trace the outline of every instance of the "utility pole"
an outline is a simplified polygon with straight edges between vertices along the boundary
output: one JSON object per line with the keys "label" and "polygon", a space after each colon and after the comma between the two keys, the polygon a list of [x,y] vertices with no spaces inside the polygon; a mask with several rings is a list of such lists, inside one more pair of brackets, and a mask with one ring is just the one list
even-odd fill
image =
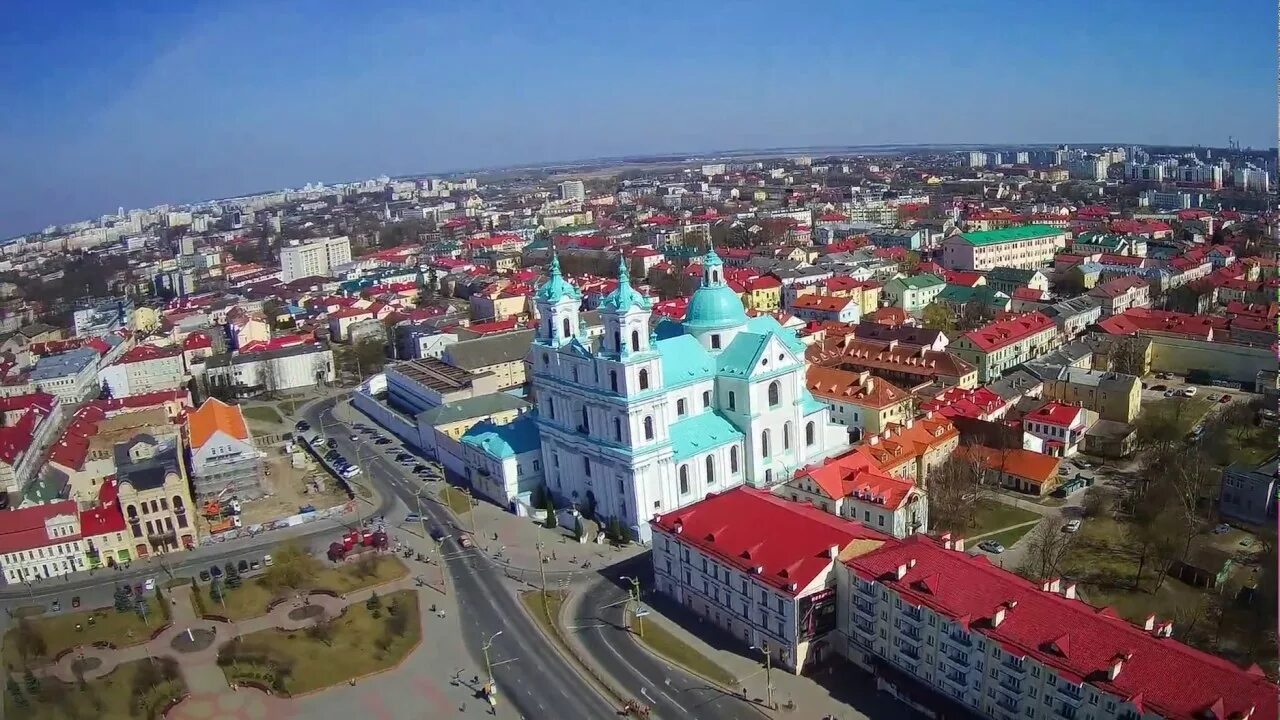
{"label": "utility pole", "polygon": [[545,565],[543,553],[543,544],[540,539],[536,544],[539,564],[540,580],[540,591],[544,612],[549,622],[551,622],[551,615],[549,609],[549,602],[547,597],[546,582]]}
{"label": "utility pole", "polygon": [[627,576],[623,576],[619,579],[629,582],[632,587],[628,589],[628,599],[633,601],[632,616],[636,623],[639,636],[644,638],[644,631],[643,616],[639,613],[640,609],[640,581],[636,578]]}
{"label": "utility pole", "polygon": [[470,488],[462,488],[461,490],[468,500],[468,512],[470,521],[471,533],[479,543],[480,537],[477,531],[475,504]]}
{"label": "utility pole", "polygon": [[486,672],[488,683],[486,689],[486,693],[491,698],[496,697],[496,687],[492,672],[492,667],[489,652],[494,640],[504,632],[498,631],[489,637],[482,647],[486,668]]}
{"label": "utility pole", "polygon": [[762,643],[762,650],[765,656],[766,668],[766,692],[767,704],[770,709],[775,709],[773,697],[773,688],[771,678],[771,651],[768,642],[766,641]]}

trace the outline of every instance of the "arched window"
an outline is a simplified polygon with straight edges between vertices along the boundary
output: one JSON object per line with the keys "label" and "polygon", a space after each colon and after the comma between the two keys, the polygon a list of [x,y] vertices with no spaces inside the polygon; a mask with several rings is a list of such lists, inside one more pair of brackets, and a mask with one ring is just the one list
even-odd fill
{"label": "arched window", "polygon": [[631,334],[631,342],[630,349],[633,351],[637,351],[641,348],[640,341],[640,336],[639,331],[633,330]]}
{"label": "arched window", "polygon": [[646,440],[652,440],[654,437],[654,422],[652,416],[646,416],[643,421],[644,436]]}
{"label": "arched window", "polygon": [[805,436],[806,440],[806,446],[812,446],[815,442],[815,423],[811,421],[806,424]]}
{"label": "arched window", "polygon": [[616,441],[621,442],[622,438],[622,426],[621,419],[614,417],[614,435]]}
{"label": "arched window", "polygon": [[618,391],[618,378],[616,370],[610,370],[610,381],[611,389],[614,393]]}
{"label": "arched window", "polygon": [[547,353],[543,353],[542,356],[542,361],[544,366],[548,365],[549,363],[549,356]]}
{"label": "arched window", "polygon": [[728,409],[732,411],[736,410],[736,396],[734,391],[728,391]]}
{"label": "arched window", "polygon": [[646,391],[649,387],[649,374],[647,369],[641,369],[639,372],[639,388]]}
{"label": "arched window", "polygon": [[731,474],[737,474],[739,471],[739,455],[737,445],[731,447],[730,452],[730,468]]}
{"label": "arched window", "polygon": [[704,391],[702,395],[702,403],[704,409],[709,408],[711,404],[711,391]]}
{"label": "arched window", "polygon": [[706,481],[708,485],[713,484],[715,480],[714,458],[711,454],[706,457]]}
{"label": "arched window", "polygon": [[547,404],[548,412],[550,419],[555,420],[555,407],[554,398],[548,396],[547,400]]}
{"label": "arched window", "polygon": [[589,427],[588,408],[584,405],[581,410],[581,418],[580,431],[584,433],[589,433]]}
{"label": "arched window", "polygon": [[579,374],[577,366],[572,366],[572,379],[575,384],[579,382]]}
{"label": "arched window", "polygon": [[681,465],[678,472],[679,478],[679,491],[682,495],[689,493],[689,488],[688,465]]}
{"label": "arched window", "polygon": [[567,317],[562,321],[563,337],[566,339],[571,336],[570,321]]}
{"label": "arched window", "polygon": [[783,427],[783,447],[784,451],[790,449],[791,445],[791,422],[786,422]]}
{"label": "arched window", "polygon": [[767,429],[762,431],[761,436],[761,441],[762,457],[767,458],[770,456],[769,438],[769,432]]}
{"label": "arched window", "polygon": [[775,379],[768,387],[768,403],[770,407],[777,407],[780,403],[780,384]]}
{"label": "arched window", "polygon": [[677,414],[681,416],[685,415],[687,410],[686,403],[685,399],[677,399]]}

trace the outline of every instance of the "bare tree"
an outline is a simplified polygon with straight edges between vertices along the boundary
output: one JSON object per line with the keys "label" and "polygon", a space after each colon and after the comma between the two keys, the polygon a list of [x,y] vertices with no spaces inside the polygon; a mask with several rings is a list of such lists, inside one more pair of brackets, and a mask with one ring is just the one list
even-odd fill
{"label": "bare tree", "polygon": [[1044,579],[1060,575],[1061,565],[1071,547],[1074,534],[1063,532],[1054,522],[1042,521],[1032,530],[1027,539],[1027,549],[1021,570],[1026,576]]}
{"label": "bare tree", "polygon": [[1142,377],[1145,373],[1146,364],[1145,345],[1137,335],[1118,337],[1112,342],[1109,351],[1110,368],[1114,372]]}
{"label": "bare tree", "polygon": [[928,476],[926,490],[930,500],[931,524],[936,528],[959,533],[965,533],[972,524],[975,510],[987,472],[987,467],[980,457],[971,452],[956,452],[935,468]]}
{"label": "bare tree", "polygon": [[336,622],[336,618],[325,611],[318,616],[313,624],[306,628],[305,633],[308,638],[322,643],[327,646],[331,646],[337,631]]}
{"label": "bare tree", "polygon": [[260,361],[258,377],[264,397],[271,399],[275,399],[278,388],[278,380],[274,360],[270,359]]}

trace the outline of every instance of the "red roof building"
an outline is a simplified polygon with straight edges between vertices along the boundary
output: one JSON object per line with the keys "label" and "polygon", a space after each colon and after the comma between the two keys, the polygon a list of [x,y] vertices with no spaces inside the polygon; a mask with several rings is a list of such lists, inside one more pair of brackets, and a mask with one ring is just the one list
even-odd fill
{"label": "red roof building", "polygon": [[14,585],[23,581],[46,579],[86,569],[77,505],[73,500],[63,500],[0,512],[0,565],[7,584]]}

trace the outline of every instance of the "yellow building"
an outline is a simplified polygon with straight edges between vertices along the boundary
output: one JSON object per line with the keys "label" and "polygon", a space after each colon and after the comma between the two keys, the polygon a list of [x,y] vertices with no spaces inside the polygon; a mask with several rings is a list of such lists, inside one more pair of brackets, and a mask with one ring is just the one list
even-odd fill
{"label": "yellow building", "polygon": [[1043,380],[1043,394],[1050,399],[1069,405],[1082,407],[1097,412],[1102,419],[1125,423],[1133,423],[1139,414],[1141,403],[1141,383],[1137,376],[1064,366],[1029,363],[1025,367]]}
{"label": "yellow building", "polygon": [[778,279],[772,276],[766,275],[751,280],[745,283],[745,302],[747,309],[768,312],[780,309],[782,302],[782,284]]}
{"label": "yellow building", "polygon": [[178,432],[164,435],[140,434],[114,448],[119,506],[123,513],[134,556],[140,558],[154,554],[194,548],[197,544],[196,509],[191,499],[183,452]]}
{"label": "yellow building", "polygon": [[144,306],[136,308],[132,316],[131,321],[132,329],[138,332],[144,333],[150,333],[159,327],[161,318],[159,312],[154,308]]}
{"label": "yellow building", "polygon": [[904,423],[913,416],[913,395],[883,379],[876,377],[867,371],[857,372],[813,365],[807,368],[806,383],[812,395],[830,408],[829,414],[833,423],[847,427],[855,440],[865,434],[878,435],[892,423]]}
{"label": "yellow building", "polygon": [[501,321],[513,317],[526,317],[528,307],[527,296],[520,294],[509,293],[504,290],[489,295],[481,294],[474,295],[470,298],[471,312],[471,318],[477,322],[488,322]]}
{"label": "yellow building", "polygon": [[516,419],[530,407],[529,403],[514,396],[504,393],[493,393],[448,403],[424,412],[418,416],[419,426],[432,428],[437,433],[457,442],[473,426],[483,421],[491,421],[496,424],[505,425]]}
{"label": "yellow building", "polygon": [[523,387],[527,381],[526,358],[534,334],[534,330],[514,330],[456,342],[445,349],[442,359],[446,363],[478,375],[488,375],[499,391]]}

